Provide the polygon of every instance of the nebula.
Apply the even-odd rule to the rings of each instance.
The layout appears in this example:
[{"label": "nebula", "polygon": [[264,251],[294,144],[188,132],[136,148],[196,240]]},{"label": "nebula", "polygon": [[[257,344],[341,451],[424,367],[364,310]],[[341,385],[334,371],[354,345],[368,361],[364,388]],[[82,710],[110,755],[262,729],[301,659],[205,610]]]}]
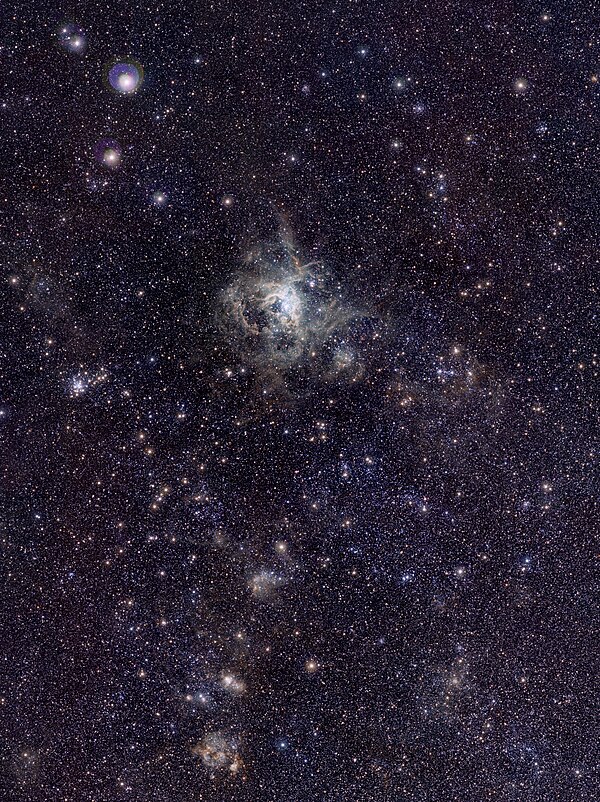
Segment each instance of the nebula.
[{"label": "nebula", "polygon": [[210,732],[205,735],[201,742],[192,748],[193,753],[201,758],[204,765],[213,772],[228,772],[234,775],[238,773],[243,767],[243,762],[239,752],[237,742],[233,739],[227,737],[221,732],[217,731]]},{"label": "nebula", "polygon": [[107,75],[108,82],[111,88],[120,94],[131,94],[135,92],[143,81],[143,71],[141,65],[131,61],[115,62],[111,67],[109,67]]},{"label": "nebula", "polygon": [[303,262],[287,231],[278,240],[260,244],[249,253],[242,268],[223,291],[218,316],[218,325],[241,361],[250,365],[262,380],[270,377],[282,386],[301,379],[313,381],[329,381],[333,379],[355,379],[361,372],[360,361],[354,341],[354,324],[364,317],[346,298],[340,286],[322,263],[314,261]]}]

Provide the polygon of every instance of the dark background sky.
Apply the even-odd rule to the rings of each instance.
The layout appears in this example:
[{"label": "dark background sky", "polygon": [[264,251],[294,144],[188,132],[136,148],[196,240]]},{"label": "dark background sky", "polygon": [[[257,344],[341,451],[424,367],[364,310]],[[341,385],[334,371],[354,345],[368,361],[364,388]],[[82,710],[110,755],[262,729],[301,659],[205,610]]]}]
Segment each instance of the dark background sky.
[{"label": "dark background sky", "polygon": [[[0,799],[17,802],[210,801],[295,802],[575,802],[600,794],[597,475],[600,15],[591,3],[120,3],[6,3],[0,14],[0,495]],[[119,94],[107,82],[108,68],[118,62],[136,64],[141,80],[135,92]],[[108,144],[121,155],[112,168],[103,157]]]}]

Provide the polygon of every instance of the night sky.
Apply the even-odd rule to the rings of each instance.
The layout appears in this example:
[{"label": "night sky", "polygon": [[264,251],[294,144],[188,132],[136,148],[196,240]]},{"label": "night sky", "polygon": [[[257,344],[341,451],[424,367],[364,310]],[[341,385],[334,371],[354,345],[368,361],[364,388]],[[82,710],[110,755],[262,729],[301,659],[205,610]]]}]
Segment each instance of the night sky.
[{"label": "night sky", "polygon": [[600,13],[592,2],[296,2],[46,2],[4,4],[0,17],[0,781],[0,802],[571,802],[600,799],[598,436],[600,192]]}]

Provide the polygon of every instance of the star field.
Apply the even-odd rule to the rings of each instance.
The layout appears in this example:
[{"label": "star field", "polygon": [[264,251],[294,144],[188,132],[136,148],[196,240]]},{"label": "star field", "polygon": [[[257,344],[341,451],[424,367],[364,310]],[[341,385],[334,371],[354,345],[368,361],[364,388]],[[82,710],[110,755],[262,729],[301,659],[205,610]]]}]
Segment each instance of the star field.
[{"label": "star field", "polygon": [[598,214],[600,33],[593,3],[424,3],[196,3],[12,3],[0,18],[0,282],[0,621],[0,801],[31,802],[572,802],[600,799],[598,436],[599,361]]}]

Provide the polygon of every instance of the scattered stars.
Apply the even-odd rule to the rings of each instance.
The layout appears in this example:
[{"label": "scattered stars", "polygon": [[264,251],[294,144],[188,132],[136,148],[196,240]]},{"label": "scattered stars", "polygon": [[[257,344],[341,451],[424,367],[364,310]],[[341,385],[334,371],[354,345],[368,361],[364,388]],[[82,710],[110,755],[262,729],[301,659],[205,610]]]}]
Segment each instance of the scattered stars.
[{"label": "scattered stars", "polygon": [[1,243],[4,276],[0,350],[0,539],[6,660],[0,662],[2,789],[7,800],[318,800],[423,802],[427,799],[569,802],[595,793],[595,582],[597,567],[598,235],[595,195],[595,130],[598,35],[588,9],[576,0],[568,9],[416,4],[408,10],[381,4],[241,8],[162,3],[152,8],[89,0],[80,16],[57,23],[56,10],[26,4],[3,17],[3,162]]}]

